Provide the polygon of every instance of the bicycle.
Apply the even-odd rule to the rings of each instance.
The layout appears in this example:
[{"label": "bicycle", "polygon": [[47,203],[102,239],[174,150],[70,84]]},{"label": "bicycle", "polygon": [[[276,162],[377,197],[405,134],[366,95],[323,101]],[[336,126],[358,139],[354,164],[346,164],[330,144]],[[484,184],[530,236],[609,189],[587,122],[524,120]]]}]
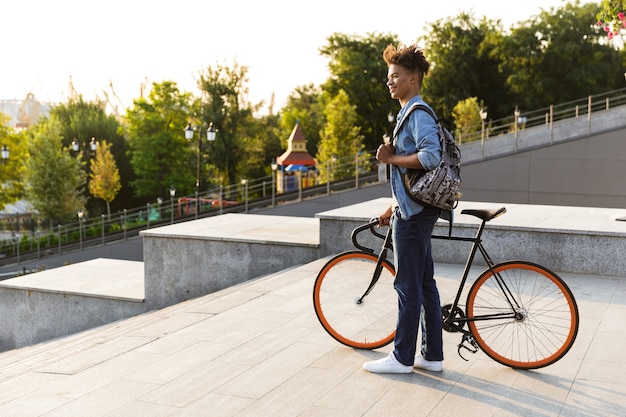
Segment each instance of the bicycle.
[{"label": "bicycle", "polygon": [[[575,341],[579,325],[579,314],[575,298],[566,283],[556,274],[545,267],[528,261],[517,260],[495,263],[484,248],[481,238],[487,222],[505,213],[506,208],[484,210],[464,209],[460,213],[477,217],[481,222],[473,237],[454,236],[452,232],[453,212],[444,212],[449,223],[448,235],[432,234],[432,238],[472,243],[458,288],[453,302],[441,307],[444,331],[461,333],[461,341],[457,346],[459,355],[466,360],[461,351],[477,352],[481,350],[492,359],[506,366],[518,369],[536,369],[555,363],[567,353]],[[314,309],[323,328],[337,341],[349,347],[364,349],[376,349],[391,343],[394,339],[397,314],[397,296],[393,286],[395,272],[393,264],[387,259],[388,252],[393,251],[390,227],[384,235],[375,230],[379,220],[373,219],[368,223],[355,228],[350,238],[357,249],[341,253],[331,258],[321,269],[315,281],[313,292]],[[459,303],[477,252],[481,254],[487,266],[470,287],[465,306]],[[377,255],[373,249],[359,243],[357,235],[368,229],[378,238],[383,239],[382,249]]]}]

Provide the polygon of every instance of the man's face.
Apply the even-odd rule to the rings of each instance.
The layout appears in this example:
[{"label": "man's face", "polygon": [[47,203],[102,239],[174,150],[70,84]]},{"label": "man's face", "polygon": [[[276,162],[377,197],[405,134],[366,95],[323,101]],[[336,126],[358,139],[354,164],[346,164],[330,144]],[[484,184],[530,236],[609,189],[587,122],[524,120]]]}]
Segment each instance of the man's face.
[{"label": "man's face", "polygon": [[412,74],[403,66],[396,64],[391,64],[388,68],[388,80],[386,84],[388,86],[391,98],[401,100],[407,97],[407,96],[415,87],[414,83],[417,77],[416,74]]}]

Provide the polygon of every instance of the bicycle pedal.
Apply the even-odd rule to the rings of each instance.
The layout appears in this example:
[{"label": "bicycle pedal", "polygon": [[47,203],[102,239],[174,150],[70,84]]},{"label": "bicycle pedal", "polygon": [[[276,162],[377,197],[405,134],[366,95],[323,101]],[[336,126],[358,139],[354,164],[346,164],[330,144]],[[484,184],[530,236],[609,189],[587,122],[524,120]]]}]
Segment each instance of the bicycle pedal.
[{"label": "bicycle pedal", "polygon": [[[463,360],[468,361],[461,353],[461,349],[465,349],[469,351],[469,352],[473,354],[478,353],[479,347],[473,336],[473,335],[464,334],[461,341],[457,346],[459,355]],[[467,346],[466,343],[470,343],[470,346]]]}]

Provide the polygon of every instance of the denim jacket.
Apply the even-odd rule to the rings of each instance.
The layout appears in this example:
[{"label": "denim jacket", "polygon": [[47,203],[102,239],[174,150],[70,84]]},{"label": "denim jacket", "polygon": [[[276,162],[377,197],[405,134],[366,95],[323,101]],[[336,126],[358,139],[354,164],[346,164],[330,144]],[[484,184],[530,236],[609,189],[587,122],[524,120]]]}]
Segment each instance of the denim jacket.
[{"label": "denim jacket", "polygon": [[[408,118],[401,127],[394,138],[395,153],[399,155],[407,155],[416,154],[422,166],[428,170],[434,169],[440,162],[442,155],[437,126],[434,120],[427,112],[420,110],[414,110],[408,114]],[[398,211],[401,218],[406,220],[419,213],[423,210],[423,206],[413,201],[407,194],[404,187],[402,177],[407,168],[394,166],[391,172],[391,184],[394,210]],[[426,104],[419,95],[412,98],[400,111],[397,116],[397,123],[401,122],[408,108],[415,103]]]}]

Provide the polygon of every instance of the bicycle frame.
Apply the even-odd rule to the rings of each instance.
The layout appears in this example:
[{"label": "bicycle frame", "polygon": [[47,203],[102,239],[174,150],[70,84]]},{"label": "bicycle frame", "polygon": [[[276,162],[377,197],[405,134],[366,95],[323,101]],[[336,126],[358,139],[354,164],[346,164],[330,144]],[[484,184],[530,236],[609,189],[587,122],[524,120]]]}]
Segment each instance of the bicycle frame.
[{"label": "bicycle frame", "polygon": [[[463,333],[463,340],[459,347],[466,341],[471,343],[474,349],[465,348],[472,351],[477,348],[470,331],[463,328],[464,324],[473,321],[482,321],[506,318],[515,319],[522,319],[518,312],[519,304],[502,278],[494,269],[495,263],[482,244],[482,236],[488,219],[482,219],[481,223],[473,237],[453,236],[452,231],[453,214],[445,212],[442,217],[450,222],[448,235],[433,234],[430,238],[435,239],[471,243],[472,245],[466,261],[464,269],[454,300],[449,310],[453,312],[459,309],[459,303],[477,252],[479,252],[496,280],[503,295],[511,308],[511,312],[477,316],[473,317],[456,317],[452,314],[444,318],[444,324],[455,331]],[[378,281],[382,268],[382,262],[387,256],[388,250],[393,250],[391,236],[391,228],[384,234],[376,232],[373,228],[378,224],[377,219],[373,219],[368,223],[353,230],[351,239],[355,248],[374,254],[375,250],[362,245],[357,240],[357,235],[368,228],[372,234],[384,240],[382,247],[372,279],[364,293],[355,302],[360,303],[372,290]],[[504,212],[496,213],[496,217]]]},{"label": "bicycle frame", "polygon": [[[469,275],[469,273],[477,252],[479,252],[486,263],[488,268],[496,278],[502,292],[507,301],[511,307],[511,313],[503,314],[483,315],[470,318],[458,318],[454,320],[463,323],[471,321],[478,321],[494,319],[511,318],[518,318],[516,311],[519,307],[519,305],[504,281],[499,274],[495,272],[493,268],[495,264],[482,244],[482,236],[487,220],[482,221],[474,237],[466,237],[447,235],[431,235],[433,239],[456,241],[472,243],[470,252],[466,261],[462,277],[450,311],[454,311],[458,307],[461,296]],[[450,315],[443,321],[448,325],[463,333],[470,333],[463,329],[451,321]]]}]

